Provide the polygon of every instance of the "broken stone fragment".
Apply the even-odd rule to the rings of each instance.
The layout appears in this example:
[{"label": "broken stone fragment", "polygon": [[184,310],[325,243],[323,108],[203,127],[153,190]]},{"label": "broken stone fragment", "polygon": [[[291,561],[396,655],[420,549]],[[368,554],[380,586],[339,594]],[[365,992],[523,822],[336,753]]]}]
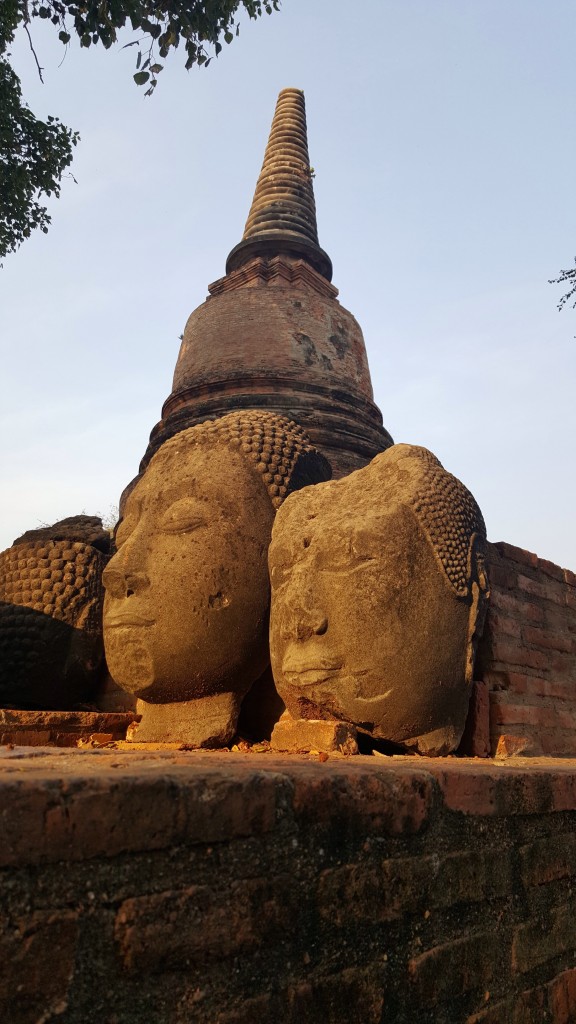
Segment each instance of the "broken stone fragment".
[{"label": "broken stone fragment", "polygon": [[347,723],[321,720],[294,719],[285,712],[272,731],[271,746],[273,750],[284,752],[307,752],[313,750],[326,753],[337,752],[350,755],[358,753],[357,732],[353,726]]}]

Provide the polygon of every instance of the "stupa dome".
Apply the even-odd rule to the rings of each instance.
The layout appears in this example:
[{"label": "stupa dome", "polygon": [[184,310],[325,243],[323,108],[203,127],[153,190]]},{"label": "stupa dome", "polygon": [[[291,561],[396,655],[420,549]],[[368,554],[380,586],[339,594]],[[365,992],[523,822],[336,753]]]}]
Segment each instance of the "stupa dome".
[{"label": "stupa dome", "polygon": [[289,416],[305,428],[315,445],[329,458],[337,477],[359,468],[392,444],[373,396],[363,336],[357,321],[337,300],[338,291],[331,283],[332,263],[319,244],[312,174],[309,162],[304,94],[298,89],[285,89],[280,93],[258,182],[242,240],[232,249],[226,264],[226,276],[210,285],[208,299],[192,313],[186,325],[174,375],[172,391],[164,405],[161,420],[153,430],[141,470],[161,444],[179,430],[238,409],[259,408]]}]

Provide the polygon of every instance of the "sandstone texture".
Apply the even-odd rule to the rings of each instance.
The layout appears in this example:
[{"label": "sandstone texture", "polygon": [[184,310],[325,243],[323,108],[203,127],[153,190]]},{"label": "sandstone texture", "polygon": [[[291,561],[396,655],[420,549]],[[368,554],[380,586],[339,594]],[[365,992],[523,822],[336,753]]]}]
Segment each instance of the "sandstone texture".
[{"label": "sandstone texture", "polygon": [[290,752],[315,751],[327,753],[337,751],[350,755],[358,754],[357,735],[356,729],[347,723],[321,720],[292,719],[289,713],[285,712],[272,730],[271,745],[273,750]]},{"label": "sandstone texture", "polygon": [[[117,552],[104,573],[105,594],[104,629],[108,668],[117,684],[139,697],[138,711],[143,715],[140,731],[147,740],[179,739],[198,745],[227,743],[233,736],[243,696],[269,665],[268,631],[269,595],[267,552],[275,510],[293,489],[330,476],[330,467],[295,424],[269,413],[235,413],[178,434],[162,447],[122,506],[122,519],[116,535]],[[188,738],[176,708],[171,714],[153,709],[160,706],[195,701],[196,720]],[[157,722],[157,736],[150,724]],[[194,713],[186,719],[191,727]]]},{"label": "sandstone texture", "polygon": [[471,692],[475,648],[482,629],[487,591],[484,559],[486,540],[482,516],[471,494],[425,449],[398,444],[349,477],[310,488],[290,499],[281,510],[275,523],[269,557],[272,583],[271,660],[277,688],[293,718],[332,719],[347,721],[375,738],[403,744],[426,754],[445,754],[457,747],[463,731]]}]

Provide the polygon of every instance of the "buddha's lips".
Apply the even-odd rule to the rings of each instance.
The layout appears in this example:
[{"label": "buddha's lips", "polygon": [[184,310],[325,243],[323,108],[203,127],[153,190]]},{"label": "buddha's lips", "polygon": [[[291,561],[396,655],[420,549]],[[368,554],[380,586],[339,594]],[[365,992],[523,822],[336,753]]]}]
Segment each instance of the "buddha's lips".
[{"label": "buddha's lips", "polygon": [[288,680],[293,680],[300,685],[313,685],[327,680],[330,675],[341,670],[343,666],[341,662],[328,661],[322,658],[312,658],[304,656],[299,652],[293,652],[289,650],[284,657],[282,664],[282,674]]}]

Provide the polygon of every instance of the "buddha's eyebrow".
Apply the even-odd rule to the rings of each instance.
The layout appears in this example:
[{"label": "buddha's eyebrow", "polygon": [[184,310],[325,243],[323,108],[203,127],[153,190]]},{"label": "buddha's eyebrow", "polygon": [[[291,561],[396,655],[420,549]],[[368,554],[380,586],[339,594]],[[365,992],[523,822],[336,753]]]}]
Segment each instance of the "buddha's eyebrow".
[{"label": "buddha's eyebrow", "polygon": [[182,481],[169,485],[166,489],[159,492],[158,497],[168,507],[176,501],[186,498],[198,498],[201,491],[195,479],[185,481],[185,485]]}]

